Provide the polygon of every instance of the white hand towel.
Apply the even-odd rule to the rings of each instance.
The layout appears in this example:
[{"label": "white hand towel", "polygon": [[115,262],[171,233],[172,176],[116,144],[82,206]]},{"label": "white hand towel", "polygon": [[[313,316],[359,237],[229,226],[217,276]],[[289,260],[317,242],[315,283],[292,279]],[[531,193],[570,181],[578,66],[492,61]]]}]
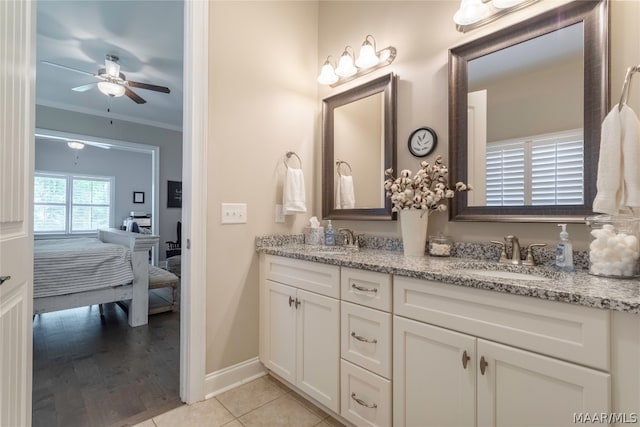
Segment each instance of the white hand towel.
[{"label": "white hand towel", "polygon": [[623,177],[622,166],[623,168],[621,151],[622,139],[622,132],[620,116],[617,104],[608,114],[605,118],[602,124],[597,179],[597,193],[593,203],[593,211],[613,215],[617,214],[622,202],[622,181]]},{"label": "white hand towel", "polygon": [[336,194],[336,209],[351,209],[355,208],[355,198],[353,178],[352,176],[347,176],[341,175],[338,180]]},{"label": "white hand towel", "polygon": [[285,215],[288,215],[302,213],[306,213],[305,191],[304,178],[302,170],[288,167],[285,173],[283,191],[283,211]]},{"label": "white hand towel", "polygon": [[640,207],[640,165],[638,164],[640,161],[640,121],[634,111],[629,106],[625,105],[620,113],[620,118],[622,133],[622,152],[624,184],[623,201],[623,206],[631,207],[635,208]]}]

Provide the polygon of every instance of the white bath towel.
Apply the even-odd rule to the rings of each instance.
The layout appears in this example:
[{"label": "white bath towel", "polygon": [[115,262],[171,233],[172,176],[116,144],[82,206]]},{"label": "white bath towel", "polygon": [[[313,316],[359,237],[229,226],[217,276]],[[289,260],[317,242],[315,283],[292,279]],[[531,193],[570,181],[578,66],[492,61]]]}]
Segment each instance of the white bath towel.
[{"label": "white bath towel", "polygon": [[285,215],[288,215],[302,213],[306,213],[305,189],[304,178],[302,170],[288,167],[285,173],[283,191],[283,211]]},{"label": "white bath towel", "polygon": [[597,193],[593,203],[593,211],[597,212],[615,215],[626,206],[640,206],[640,172],[637,164],[640,153],[640,124],[633,110],[625,105],[620,112],[617,105],[609,112],[602,124],[597,180]]},{"label": "white bath towel", "polygon": [[355,198],[353,178],[352,176],[348,176],[340,175],[337,182],[336,197],[336,209],[351,209],[355,208]]}]

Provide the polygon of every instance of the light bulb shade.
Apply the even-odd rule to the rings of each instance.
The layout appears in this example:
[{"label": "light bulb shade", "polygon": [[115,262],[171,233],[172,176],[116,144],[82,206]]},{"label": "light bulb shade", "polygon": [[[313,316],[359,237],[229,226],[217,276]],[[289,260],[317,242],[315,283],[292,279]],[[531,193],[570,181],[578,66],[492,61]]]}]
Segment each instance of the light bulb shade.
[{"label": "light bulb shade", "polygon": [[76,150],[82,150],[84,147],[86,145],[82,143],[77,141],[68,141],[67,144],[69,148]]},{"label": "light bulb shade", "polygon": [[98,83],[98,89],[104,94],[111,97],[119,97],[125,95],[125,87],[121,85],[111,82],[107,81],[103,81]]},{"label": "light bulb shade", "polygon": [[460,7],[453,17],[454,22],[459,25],[469,25],[480,21],[491,15],[491,10],[488,5],[482,2],[482,0],[461,0],[461,4]]},{"label": "light bulb shade", "polygon": [[366,40],[365,40],[360,49],[358,57],[356,61],[356,67],[363,69],[367,69],[375,66],[379,63],[379,59],[377,55],[373,46]]},{"label": "light bulb shade", "polygon": [[336,74],[341,77],[348,77],[352,76],[358,72],[353,62],[353,58],[350,53],[345,50],[341,57],[339,61],[338,66],[335,71]]},{"label": "light bulb shade", "polygon": [[503,9],[510,8],[519,4],[525,1],[526,0],[493,0],[492,3],[495,7],[499,9]]},{"label": "light bulb shade", "polygon": [[329,85],[333,84],[337,82],[339,78],[336,74],[333,67],[329,61],[327,60],[322,67],[321,72],[317,79],[320,84]]}]

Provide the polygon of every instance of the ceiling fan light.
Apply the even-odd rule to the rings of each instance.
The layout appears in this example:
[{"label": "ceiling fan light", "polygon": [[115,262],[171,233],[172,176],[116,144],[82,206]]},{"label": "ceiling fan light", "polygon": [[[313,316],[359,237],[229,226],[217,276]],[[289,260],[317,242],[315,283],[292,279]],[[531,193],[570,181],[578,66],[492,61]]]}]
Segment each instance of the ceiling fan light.
[{"label": "ceiling fan light", "polygon": [[82,143],[77,141],[67,141],[67,146],[72,149],[77,150],[81,150],[84,148],[85,144]]},{"label": "ceiling fan light", "polygon": [[121,85],[114,83],[106,81],[98,82],[98,89],[104,94],[111,97],[119,97],[125,95],[125,87]]}]

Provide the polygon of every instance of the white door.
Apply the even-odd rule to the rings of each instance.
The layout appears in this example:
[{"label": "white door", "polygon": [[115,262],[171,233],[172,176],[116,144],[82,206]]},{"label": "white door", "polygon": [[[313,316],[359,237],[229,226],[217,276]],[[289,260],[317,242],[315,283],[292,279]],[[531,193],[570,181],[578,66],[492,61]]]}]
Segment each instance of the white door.
[{"label": "white door", "polygon": [[296,289],[288,286],[267,280],[266,299],[265,305],[267,326],[266,330],[265,359],[263,363],[275,373],[291,383],[295,383],[296,375],[296,310],[295,305]]},{"label": "white door", "polygon": [[610,375],[598,371],[515,348],[478,339],[477,348],[478,380],[478,426],[502,426],[506,427],[529,426],[575,426],[574,414],[610,413]]},{"label": "white door", "polygon": [[297,386],[303,391],[327,407],[339,413],[339,391],[340,379],[339,372],[340,350],[340,306],[338,300],[298,289],[297,306],[297,351],[298,355],[297,376]]},{"label": "white door", "polygon": [[475,353],[475,338],[470,336],[427,324],[394,316],[393,387],[393,408],[394,426],[402,427],[423,426],[475,426],[475,378],[476,374]]},{"label": "white door", "polygon": [[35,97],[35,1],[0,1],[0,27],[2,31],[0,38],[0,129],[0,274],[2,278],[0,286],[0,426],[27,426],[31,424],[32,332],[32,261],[33,257],[32,208],[33,144]]}]

